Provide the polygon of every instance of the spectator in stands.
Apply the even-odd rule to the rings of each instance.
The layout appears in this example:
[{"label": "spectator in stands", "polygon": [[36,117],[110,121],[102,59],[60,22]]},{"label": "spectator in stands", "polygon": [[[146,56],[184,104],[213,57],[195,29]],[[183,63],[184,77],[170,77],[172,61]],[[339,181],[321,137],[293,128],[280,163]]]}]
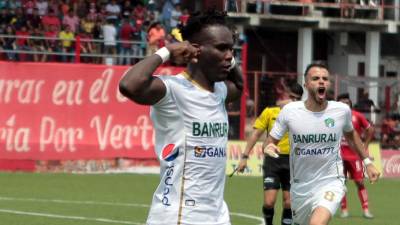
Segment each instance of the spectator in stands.
[{"label": "spectator in stands", "polygon": [[58,16],[62,16],[66,14],[61,15],[60,10],[61,6],[60,8],[60,0],[49,0],[48,3],[48,12],[50,9],[53,10],[54,14]]},{"label": "spectator in stands", "polygon": [[36,5],[36,6],[38,9],[38,14],[41,16],[45,16],[48,12],[48,4],[47,0],[37,0]]},{"label": "spectator in stands", "polygon": [[[3,49],[6,50],[16,50],[16,39],[12,37],[3,37],[5,38],[0,38],[0,42]],[[12,52],[7,52],[6,55],[8,60],[12,61],[16,61],[16,54]],[[15,32],[12,26],[10,25],[9,24],[6,28],[6,35],[15,35]]]},{"label": "spectator in stands", "polygon": [[115,25],[118,19],[121,12],[121,7],[118,5],[116,0],[111,0],[111,2],[107,4],[105,9],[106,9],[107,16],[106,18],[107,20],[112,22]]},{"label": "spectator in stands", "polygon": [[40,25],[41,27],[42,20],[39,14],[38,13],[38,9],[35,7],[33,10],[32,14],[31,14],[27,16],[27,23],[29,30],[34,30],[35,28],[39,28]]},{"label": "spectator in stands", "polygon": [[[61,10],[60,14],[62,14],[59,16],[63,17],[69,13],[67,12],[71,9],[74,9],[70,7],[69,2],[68,0],[62,0],[62,2],[60,6],[60,10]],[[53,8],[53,12],[54,11],[57,16],[59,14],[55,12]]]},{"label": "spectator in stands", "polygon": [[126,13],[130,14],[132,12],[133,8],[133,7],[130,0],[124,0],[122,5],[121,10],[122,15],[125,15]]},{"label": "spectator in stands", "polygon": [[92,33],[94,29],[95,25],[95,23],[92,16],[89,13],[86,17],[80,20],[80,26],[81,30],[87,33]]},{"label": "spectator in stands", "polygon": [[128,43],[130,42],[135,31],[135,28],[130,24],[129,13],[127,12],[129,14],[123,15],[126,17],[124,17],[122,25],[119,32],[119,37],[121,41],[123,41],[121,44],[119,62],[117,62],[121,65],[131,65],[131,60],[130,56],[134,55],[133,54],[132,43]]},{"label": "spectator in stands", "polygon": [[188,9],[183,9],[182,13],[179,19],[181,24],[183,25],[181,26],[186,26],[188,20],[190,16]]},{"label": "spectator in stands", "polygon": [[148,5],[147,6],[147,10],[153,12],[155,12],[157,7],[155,0],[148,0],[147,3],[148,4],[146,4],[146,0],[144,0],[144,4],[145,3],[144,5]]},{"label": "spectator in stands", "polygon": [[[84,31],[84,32],[80,34],[81,40],[80,45],[81,53],[86,54],[93,54],[95,49],[95,47],[92,41],[93,37],[91,33],[89,32]],[[93,60],[91,60],[91,57],[82,56],[82,61],[86,63],[93,62]]]},{"label": "spectator in stands", "polygon": [[[144,56],[144,52],[146,48],[146,29],[141,20],[137,20],[136,23],[135,28],[135,32],[134,32],[132,37],[132,41],[137,42],[133,44],[133,55],[140,58]],[[135,64],[138,60],[138,58],[135,59]]]},{"label": "spectator in stands", "polygon": [[17,8],[16,10],[15,8],[15,13],[10,23],[14,26],[14,28],[19,30],[22,26],[27,26],[27,19],[24,13],[22,8]]},{"label": "spectator in stands", "polygon": [[18,9],[16,8],[21,8],[23,6],[22,1],[23,0],[9,0],[8,3],[8,7],[13,10]]},{"label": "spectator in stands", "polygon": [[174,28],[176,28],[178,26],[180,17],[182,14],[181,8],[180,4],[175,4],[175,5],[172,11],[171,10],[170,27],[170,31]]},{"label": "spectator in stands", "polygon": [[91,21],[96,21],[98,17],[98,12],[95,2],[91,2],[89,5],[88,16],[89,17],[93,20]]},{"label": "spectator in stands", "polygon": [[76,2],[76,7],[75,11],[78,18],[84,18],[88,13],[88,3],[84,0],[78,0],[77,4]]},{"label": "spectator in stands", "polygon": [[134,8],[132,14],[135,20],[141,20],[141,21],[145,20],[145,19],[147,15],[147,11],[146,9],[140,1]]},{"label": "spectator in stands", "polygon": [[44,38],[44,36],[39,27],[35,27],[33,31],[30,35],[34,37],[36,37],[28,40],[29,45],[32,50],[37,53],[33,53],[33,61],[36,62],[46,62],[47,60],[47,55],[38,53],[39,52],[43,52],[47,51],[45,44],[45,40],[39,38]]},{"label": "spectator in stands", "polygon": [[49,31],[51,26],[55,26],[58,32],[60,30],[61,26],[61,22],[59,18],[56,15],[53,9],[49,9],[49,11],[48,15],[43,16],[42,19],[42,23],[45,31]]},{"label": "spectator in stands", "polygon": [[64,25],[64,30],[61,30],[58,35],[58,39],[59,37],[61,40],[61,48],[62,54],[61,58],[63,62],[68,62],[68,61],[72,62],[74,57],[73,56],[69,56],[66,54],[70,53],[73,53],[74,51],[74,47],[73,42],[75,38],[75,34],[72,31],[69,25]]},{"label": "spectator in stands", "polygon": [[26,0],[23,4],[23,6],[22,6],[25,12],[25,14],[29,16],[29,15],[33,14],[34,8],[36,8],[36,6],[35,1],[31,0]]},{"label": "spectator in stands", "polygon": [[71,8],[68,12],[68,14],[64,16],[62,23],[63,25],[68,26],[69,26],[72,32],[76,33],[78,31],[80,19],[78,17]]},{"label": "spectator in stands", "polygon": [[166,33],[160,22],[156,22],[151,25],[150,26],[148,32],[148,45],[147,54],[148,56],[153,54],[158,50],[160,45],[162,45],[162,41],[163,42],[166,35]]},{"label": "spectator in stands", "polygon": [[0,9],[4,9],[8,8],[8,0],[0,0]]},{"label": "spectator in stands", "polygon": [[0,24],[7,25],[11,22],[12,18],[12,14],[11,16],[10,12],[8,8],[4,8],[0,10]]},{"label": "spectator in stands", "polygon": [[114,22],[116,22],[112,19],[107,19],[105,24],[102,27],[102,32],[104,44],[104,53],[108,55],[113,55],[113,57],[106,56],[106,58],[104,58],[104,63],[110,64],[106,60],[108,59],[107,58],[112,60],[113,62],[116,61],[112,58],[114,58],[116,53],[117,53],[116,46],[117,31],[115,25],[114,27]]},{"label": "spectator in stands", "polygon": [[358,103],[355,106],[356,109],[361,112],[365,112],[369,113],[374,112],[380,112],[380,110],[375,104],[369,97],[369,92],[365,88],[362,94],[359,99]]},{"label": "spectator in stands", "polygon": [[381,143],[383,148],[385,148],[400,149],[400,115],[398,114],[392,114],[394,115],[387,116],[383,119],[381,127]]},{"label": "spectator in stands", "polygon": [[[52,25],[48,28],[51,30],[45,30],[44,34],[45,38],[49,38],[45,40],[45,46],[48,52],[53,53],[53,52],[57,52],[59,49],[59,41],[55,38],[58,38],[58,31],[57,26],[53,25]],[[57,56],[55,55],[49,55],[49,61],[56,61]]]},{"label": "spectator in stands", "polygon": [[[95,25],[92,31],[93,38],[96,39],[104,39],[103,36],[103,22],[100,20],[96,20],[95,23]],[[104,45],[103,43],[95,42],[94,45],[94,53],[96,53],[100,54],[104,52]],[[102,57],[95,57],[94,59],[94,63],[100,64],[103,60]]]},{"label": "spectator in stands", "polygon": [[172,11],[174,8],[174,4],[173,0],[165,0],[162,8],[161,21],[163,22],[163,26],[164,24],[166,30],[169,31],[171,30],[170,23],[171,15]]},{"label": "spectator in stands", "polygon": [[[18,50],[25,51],[29,51],[31,50],[29,45],[28,44],[28,38],[30,35],[31,34],[27,31],[27,27],[23,25],[21,28],[16,31],[17,38],[16,41],[16,49]],[[29,56],[25,53],[18,53],[18,60],[21,61],[27,61]]]}]

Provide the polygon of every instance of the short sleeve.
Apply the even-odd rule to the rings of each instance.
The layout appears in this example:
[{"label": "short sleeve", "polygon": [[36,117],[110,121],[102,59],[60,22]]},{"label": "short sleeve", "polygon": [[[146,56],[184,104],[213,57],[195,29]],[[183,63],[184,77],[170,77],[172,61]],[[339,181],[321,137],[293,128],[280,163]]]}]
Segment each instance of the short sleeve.
[{"label": "short sleeve", "polygon": [[358,116],[361,124],[364,129],[366,129],[370,127],[371,125],[367,119],[362,114],[358,114],[360,115]]},{"label": "short sleeve", "polygon": [[163,105],[164,102],[168,102],[168,101],[171,97],[171,85],[169,79],[172,76],[160,75],[156,75],[154,76],[161,80],[164,84],[166,88],[166,91],[165,96],[156,103],[155,102],[154,106],[159,106]]},{"label": "short sleeve", "polygon": [[267,130],[269,119],[269,109],[267,108],[265,109],[264,109],[260,116],[256,119],[253,125],[253,128],[261,130]]},{"label": "short sleeve", "polygon": [[353,129],[352,119],[352,115],[351,111],[349,107],[346,107],[345,110],[344,122],[343,131],[345,132],[349,132],[353,130],[354,128]]}]

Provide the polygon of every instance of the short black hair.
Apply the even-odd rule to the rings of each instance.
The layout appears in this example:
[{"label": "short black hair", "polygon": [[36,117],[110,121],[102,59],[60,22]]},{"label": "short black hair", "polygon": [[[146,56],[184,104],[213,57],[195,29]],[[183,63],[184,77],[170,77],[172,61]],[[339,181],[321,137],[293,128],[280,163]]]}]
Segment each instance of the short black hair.
[{"label": "short black hair", "polygon": [[339,95],[338,95],[336,100],[339,101],[343,100],[344,99],[349,99],[350,101],[350,98],[349,93],[343,93]]},{"label": "short black hair", "polygon": [[196,35],[198,33],[203,29],[211,25],[217,25],[226,26],[228,27],[226,20],[227,14],[225,11],[218,11],[214,9],[212,9],[202,13],[197,12],[191,15],[190,16],[188,21],[185,27],[183,27],[181,31],[183,40],[186,40],[191,41]]},{"label": "short black hair", "polygon": [[323,68],[329,71],[328,68],[327,64],[323,61],[316,61],[314,62],[313,62],[307,66],[306,71],[305,69],[304,77],[306,77],[308,73],[311,68],[316,67]]},{"label": "short black hair", "polygon": [[299,84],[297,82],[293,82],[289,84],[289,90],[295,94],[301,97],[303,94],[303,87]]}]

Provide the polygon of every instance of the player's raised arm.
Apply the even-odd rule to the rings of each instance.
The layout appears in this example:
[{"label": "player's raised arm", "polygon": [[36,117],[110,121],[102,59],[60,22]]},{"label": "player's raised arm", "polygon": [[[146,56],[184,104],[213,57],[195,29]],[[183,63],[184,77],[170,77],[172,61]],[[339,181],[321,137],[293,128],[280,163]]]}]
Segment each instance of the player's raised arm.
[{"label": "player's raised arm", "polygon": [[238,65],[234,65],[229,74],[226,82],[225,82],[227,86],[228,92],[226,101],[229,102],[234,101],[240,98],[242,94],[243,86],[243,76],[241,70]]},{"label": "player's raised arm", "polygon": [[140,104],[151,105],[159,101],[166,94],[166,88],[161,80],[153,76],[153,74],[160,65],[170,59],[176,63],[179,64],[191,62],[196,62],[199,52],[198,48],[186,41],[183,42],[170,44],[158,50],[155,54],[145,58],[129,69],[119,83],[119,89],[122,94],[135,102]]},{"label": "player's raised arm", "polygon": [[362,159],[368,175],[370,182],[373,183],[377,181],[380,175],[378,171],[372,163],[372,162],[368,157],[367,153],[365,152],[365,148],[359,136],[355,130],[353,129],[352,131],[348,132],[344,132],[344,135],[346,139],[349,144],[356,152],[360,157]]}]

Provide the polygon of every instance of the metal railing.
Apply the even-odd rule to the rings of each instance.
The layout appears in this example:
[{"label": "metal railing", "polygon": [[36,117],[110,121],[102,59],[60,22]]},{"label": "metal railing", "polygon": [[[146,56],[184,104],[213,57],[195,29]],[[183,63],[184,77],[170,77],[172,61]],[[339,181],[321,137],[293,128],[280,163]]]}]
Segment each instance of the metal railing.
[{"label": "metal railing", "polygon": [[[125,58],[130,59],[135,59],[140,60],[146,56],[147,43],[139,41],[126,41],[116,40],[114,46],[109,45],[115,48],[115,54],[110,54],[105,52],[105,41],[101,39],[85,39],[78,36],[73,39],[66,39],[35,36],[24,36],[0,34],[0,40],[15,39],[15,42],[11,48],[5,48],[5,46],[0,45],[0,54],[3,53],[7,56],[14,55],[14,57],[8,57],[8,60],[16,59],[15,55],[19,55],[23,54],[30,55],[43,55],[54,56],[69,57],[73,58],[72,62],[79,63],[82,61],[82,57],[101,58],[105,59],[110,58],[121,60]],[[83,53],[81,44],[93,44],[92,52],[88,53]],[[31,46],[29,43],[34,40],[43,40],[43,50],[34,50],[41,46],[33,44]],[[121,54],[123,50],[121,46],[123,44],[130,44],[132,48],[128,49],[131,54]],[[64,46],[62,44],[63,41],[70,41],[71,45],[68,51],[63,51]],[[23,46],[18,46],[17,42],[22,39],[26,39],[27,43]],[[133,54],[136,50],[139,54]],[[63,60],[59,59],[58,61],[62,62]],[[28,62],[33,60],[24,60]]]},{"label": "metal railing", "polygon": [[[300,0],[296,1],[280,0],[225,0],[224,7],[226,11],[233,13],[248,13],[267,14],[271,14],[270,7],[278,6],[285,7],[300,8],[300,16],[316,16],[319,12],[327,10],[336,10],[339,18],[346,18],[346,10],[353,10],[367,12],[364,14],[369,14],[374,11],[373,17],[369,15],[366,19],[399,21],[400,17],[400,6],[398,1],[382,0],[373,0],[371,5],[369,0],[361,0],[357,3],[349,3],[349,1],[337,0],[334,2],[325,2],[320,0],[316,1],[312,0]],[[330,16],[321,15],[325,18]],[[357,15],[354,19],[358,19]],[[362,17],[367,16],[362,14]]]}]

